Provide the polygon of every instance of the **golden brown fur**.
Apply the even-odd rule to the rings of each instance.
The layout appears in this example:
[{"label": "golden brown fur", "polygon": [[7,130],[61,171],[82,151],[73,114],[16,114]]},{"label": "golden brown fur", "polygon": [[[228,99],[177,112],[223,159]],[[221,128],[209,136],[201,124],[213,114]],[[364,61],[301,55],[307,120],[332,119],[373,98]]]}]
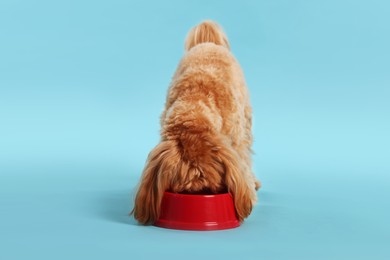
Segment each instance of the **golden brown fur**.
[{"label": "golden brown fur", "polygon": [[161,141],[149,154],[135,200],[134,216],[141,224],[153,224],[159,217],[161,199],[164,191],[195,193],[206,191],[213,193],[229,192],[233,195],[237,216],[241,222],[249,215],[256,200],[256,189],[260,188],[260,183],[255,178],[251,170],[251,148],[252,142],[251,123],[252,118],[248,92],[240,66],[229,50],[229,44],[225,34],[217,24],[211,21],[206,21],[195,27],[188,34],[185,46],[186,52],[177,69],[168,92],[165,109],[161,117]]}]

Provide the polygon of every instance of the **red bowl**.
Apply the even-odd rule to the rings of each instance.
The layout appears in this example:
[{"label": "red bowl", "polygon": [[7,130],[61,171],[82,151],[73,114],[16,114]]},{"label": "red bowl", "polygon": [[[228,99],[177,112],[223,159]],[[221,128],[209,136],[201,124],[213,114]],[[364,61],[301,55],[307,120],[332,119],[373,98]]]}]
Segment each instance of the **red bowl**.
[{"label": "red bowl", "polygon": [[178,193],[165,192],[162,200],[160,217],[154,225],[160,227],[173,229],[190,230],[218,230],[234,228],[239,226],[240,224],[236,216],[232,195],[228,193],[211,195],[177,194]]}]

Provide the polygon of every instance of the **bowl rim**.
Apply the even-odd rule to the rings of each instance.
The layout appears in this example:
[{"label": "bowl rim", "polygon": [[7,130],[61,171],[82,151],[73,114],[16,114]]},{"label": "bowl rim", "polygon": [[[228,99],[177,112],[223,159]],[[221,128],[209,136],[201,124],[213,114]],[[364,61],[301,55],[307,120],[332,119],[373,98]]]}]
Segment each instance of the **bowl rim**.
[{"label": "bowl rim", "polygon": [[211,197],[215,197],[230,196],[232,195],[228,192],[216,194],[192,194],[182,193],[178,193],[167,191],[166,191],[163,193],[170,195],[180,197],[207,197],[207,198]]}]

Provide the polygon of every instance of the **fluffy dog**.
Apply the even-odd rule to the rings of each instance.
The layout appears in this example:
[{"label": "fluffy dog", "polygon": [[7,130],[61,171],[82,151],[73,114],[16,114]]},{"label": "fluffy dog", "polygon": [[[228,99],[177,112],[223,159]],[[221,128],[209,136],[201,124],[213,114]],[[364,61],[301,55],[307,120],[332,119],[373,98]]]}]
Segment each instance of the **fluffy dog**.
[{"label": "fluffy dog", "polygon": [[161,141],[149,154],[135,200],[135,205],[132,212],[140,224],[152,224],[158,219],[160,212],[160,205],[164,191],[169,191],[177,193],[216,193],[228,192],[232,194],[238,219],[242,222],[250,213],[257,198],[256,191],[260,186],[251,170],[252,120],[252,114],[248,92],[242,71],[238,63],[230,51],[229,43],[225,34],[217,23],[210,21],[206,21],[194,27],[189,33],[185,43],[186,53],[180,62],[174,76],[167,95],[165,109],[161,117]]}]

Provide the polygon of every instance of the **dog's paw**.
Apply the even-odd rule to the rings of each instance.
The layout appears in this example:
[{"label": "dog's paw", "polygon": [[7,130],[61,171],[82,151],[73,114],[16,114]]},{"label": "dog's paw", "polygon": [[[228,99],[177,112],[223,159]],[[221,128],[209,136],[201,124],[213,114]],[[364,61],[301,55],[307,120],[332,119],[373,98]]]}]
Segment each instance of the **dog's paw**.
[{"label": "dog's paw", "polygon": [[260,189],[262,185],[261,181],[257,180],[255,180],[255,187],[256,191]]}]

